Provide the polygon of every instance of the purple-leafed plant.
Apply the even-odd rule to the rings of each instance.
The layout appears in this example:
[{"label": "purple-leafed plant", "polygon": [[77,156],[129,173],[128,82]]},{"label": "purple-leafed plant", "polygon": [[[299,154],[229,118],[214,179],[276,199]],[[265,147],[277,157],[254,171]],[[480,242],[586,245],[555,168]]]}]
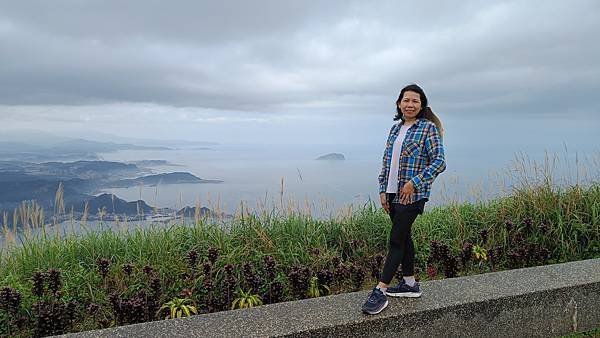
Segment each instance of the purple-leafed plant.
[{"label": "purple-leafed plant", "polygon": [[32,294],[40,298],[42,297],[45,291],[45,284],[46,274],[41,271],[37,271],[33,274],[32,279]]},{"label": "purple-leafed plant", "polygon": [[150,265],[145,265],[142,269],[142,270],[147,277],[152,277],[154,273],[154,268]]},{"label": "purple-leafed plant", "polygon": [[427,260],[429,266],[435,266],[438,264],[442,266],[444,270],[444,273],[447,278],[452,278],[457,276],[458,270],[458,259],[452,253],[448,245],[444,243],[437,241],[433,240],[430,244],[430,252],[429,256]]},{"label": "purple-leafed plant", "polygon": [[349,269],[352,277],[352,284],[354,288],[355,292],[361,289],[365,279],[366,275],[365,270],[360,266],[356,264],[352,264]]},{"label": "purple-leafed plant", "polygon": [[546,223],[542,223],[539,225],[539,229],[541,233],[545,235],[549,233],[550,232],[550,228]]},{"label": "purple-leafed plant", "polygon": [[261,283],[261,279],[256,272],[253,264],[249,262],[245,262],[242,266],[242,270],[246,285],[246,290],[250,290],[254,294],[258,294],[260,287]]},{"label": "purple-leafed plant", "polygon": [[96,263],[98,268],[98,271],[103,280],[106,280],[107,276],[108,275],[111,262],[108,259],[104,258],[99,258]]},{"label": "purple-leafed plant", "polygon": [[295,297],[299,299],[302,299],[306,297],[306,292],[307,292],[310,280],[310,272],[308,268],[303,266],[294,266],[288,274],[288,278],[291,286],[292,291]]},{"label": "purple-leafed plant", "polygon": [[533,228],[533,221],[531,217],[525,217],[527,218],[523,219],[523,224],[525,228],[526,231],[530,232]]},{"label": "purple-leafed plant", "polygon": [[350,277],[350,273],[348,268],[345,264],[340,261],[342,260],[338,260],[338,263],[334,265],[334,271],[333,271],[335,282],[338,285],[343,285],[346,280]]},{"label": "purple-leafed plant", "polygon": [[514,224],[511,220],[507,220],[505,223],[505,228],[508,233],[512,232],[512,231],[514,228]]},{"label": "purple-leafed plant", "polygon": [[62,284],[60,271],[55,269],[50,269],[47,273],[48,290],[54,295],[57,297],[59,296],[59,292]]},{"label": "purple-leafed plant", "polygon": [[462,266],[466,267],[468,262],[471,260],[473,253],[473,243],[469,242],[464,242],[460,257]]},{"label": "purple-leafed plant", "polygon": [[266,284],[266,289],[262,297],[264,303],[266,304],[275,303],[281,301],[283,294],[283,285],[280,281],[276,280],[277,272],[277,263],[273,256],[268,255],[263,258],[263,264],[264,275],[266,278],[265,282]]},{"label": "purple-leafed plant", "polygon": [[132,264],[128,263],[122,265],[122,270],[124,274],[128,277],[130,277],[132,275],[134,266]]},{"label": "purple-leafed plant", "polygon": [[232,303],[235,298],[235,292],[238,285],[234,270],[234,266],[232,264],[228,264],[224,266],[225,278],[223,282],[224,287],[224,291],[222,295],[223,298],[222,303],[222,309],[229,309]]},{"label": "purple-leafed plant", "polygon": [[198,259],[198,253],[197,251],[192,249],[192,250],[189,251],[186,256],[187,263],[190,270],[193,271],[195,270]]},{"label": "purple-leafed plant", "polygon": [[214,248],[209,248],[207,254],[209,262],[214,265],[218,258],[219,254],[219,249],[212,247]]},{"label": "purple-leafed plant", "polygon": [[482,229],[479,233],[479,235],[481,239],[481,241],[484,245],[487,244],[488,239],[489,235],[489,233],[488,229]]},{"label": "purple-leafed plant", "polygon": [[22,295],[17,291],[9,287],[0,288],[0,313],[5,312],[5,316],[0,316],[0,325],[4,326],[6,330],[5,332],[10,336],[14,332],[18,332],[26,324],[26,317],[21,312]]},{"label": "purple-leafed plant", "polygon": [[334,275],[332,271],[326,268],[322,268],[317,274],[318,280],[320,285],[329,286],[330,286],[332,281],[333,281]]},{"label": "purple-leafed plant", "polygon": [[32,304],[32,315],[34,323],[34,331],[35,335],[40,336],[52,335],[66,333],[71,326],[74,320],[74,316],[77,310],[78,305],[75,301],[65,302],[61,297],[62,280],[60,271],[55,269],[51,269],[46,272],[36,272],[33,278],[32,293],[39,299]]},{"label": "purple-leafed plant", "polygon": [[214,311],[215,307],[218,305],[213,294],[213,291],[215,286],[213,278],[213,272],[212,265],[209,261],[203,262],[202,269],[204,274],[203,279],[203,285],[204,301],[207,311],[210,312]]}]

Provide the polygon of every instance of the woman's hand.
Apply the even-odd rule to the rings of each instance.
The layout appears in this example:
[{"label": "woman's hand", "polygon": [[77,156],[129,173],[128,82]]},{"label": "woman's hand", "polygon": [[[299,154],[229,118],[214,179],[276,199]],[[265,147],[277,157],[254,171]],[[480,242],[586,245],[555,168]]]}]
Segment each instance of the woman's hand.
[{"label": "woman's hand", "polygon": [[385,192],[381,192],[383,193],[380,193],[380,201],[382,206],[385,211],[385,212],[389,214],[390,210],[389,208],[389,204],[387,200],[387,195]]},{"label": "woman's hand", "polygon": [[408,204],[412,203],[412,197],[415,191],[412,181],[408,181],[402,188],[401,192],[400,193],[400,203],[405,205]]}]

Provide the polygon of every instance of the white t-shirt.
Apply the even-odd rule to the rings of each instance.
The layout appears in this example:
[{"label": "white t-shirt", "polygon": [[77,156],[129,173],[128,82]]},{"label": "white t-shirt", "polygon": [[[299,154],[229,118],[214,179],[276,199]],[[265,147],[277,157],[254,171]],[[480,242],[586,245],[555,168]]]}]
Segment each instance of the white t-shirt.
[{"label": "white t-shirt", "polygon": [[405,124],[401,126],[397,137],[392,147],[392,155],[389,173],[388,178],[388,183],[386,191],[388,193],[398,193],[398,177],[399,165],[402,147],[403,142],[406,136],[408,130],[414,123],[409,125]]}]

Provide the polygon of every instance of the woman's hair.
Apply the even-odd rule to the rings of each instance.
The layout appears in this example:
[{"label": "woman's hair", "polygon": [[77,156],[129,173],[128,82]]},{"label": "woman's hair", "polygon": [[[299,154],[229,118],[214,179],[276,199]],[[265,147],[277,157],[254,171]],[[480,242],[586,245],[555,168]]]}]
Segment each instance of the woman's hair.
[{"label": "woman's hair", "polygon": [[444,131],[441,121],[428,105],[428,100],[422,88],[415,84],[410,84],[402,89],[396,102],[396,114],[394,118],[394,121],[400,120],[404,121],[403,115],[399,106],[405,92],[409,91],[414,92],[419,94],[421,103],[421,109],[415,118],[424,118],[434,123],[442,136]]}]

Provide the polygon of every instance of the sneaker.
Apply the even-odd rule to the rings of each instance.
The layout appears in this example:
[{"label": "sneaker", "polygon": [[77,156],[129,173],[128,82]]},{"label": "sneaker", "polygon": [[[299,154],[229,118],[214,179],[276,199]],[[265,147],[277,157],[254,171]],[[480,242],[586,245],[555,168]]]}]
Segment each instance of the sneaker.
[{"label": "sneaker", "polygon": [[380,289],[374,288],[372,292],[369,295],[368,299],[362,307],[362,312],[373,315],[377,314],[388,306],[388,301],[386,296]]},{"label": "sneaker", "polygon": [[394,297],[408,297],[415,298],[420,297],[422,293],[419,286],[419,282],[415,282],[414,287],[407,285],[403,279],[397,286],[388,287],[386,291],[386,295]]}]

